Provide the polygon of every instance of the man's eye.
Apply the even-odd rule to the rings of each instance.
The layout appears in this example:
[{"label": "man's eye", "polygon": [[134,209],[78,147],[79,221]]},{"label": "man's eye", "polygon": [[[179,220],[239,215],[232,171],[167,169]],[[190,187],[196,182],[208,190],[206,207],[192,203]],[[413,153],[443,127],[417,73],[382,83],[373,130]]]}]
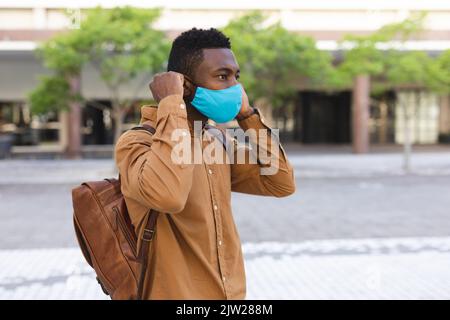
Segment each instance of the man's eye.
[{"label": "man's eye", "polygon": [[226,80],[227,76],[225,75],[219,75],[219,77],[218,75],[219,79],[224,80]]}]

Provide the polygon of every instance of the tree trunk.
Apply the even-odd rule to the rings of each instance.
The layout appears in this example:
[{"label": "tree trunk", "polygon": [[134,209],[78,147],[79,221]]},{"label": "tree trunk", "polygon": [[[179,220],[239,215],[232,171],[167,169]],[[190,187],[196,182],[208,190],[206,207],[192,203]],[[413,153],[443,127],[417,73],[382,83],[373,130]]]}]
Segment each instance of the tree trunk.
[{"label": "tree trunk", "polygon": [[409,112],[406,106],[404,106],[404,142],[403,163],[403,169],[407,174],[410,170],[410,161],[412,148],[411,137],[410,119],[409,115],[407,115]]},{"label": "tree trunk", "polygon": [[124,109],[123,111],[119,104],[114,103],[113,106],[113,110],[114,130],[114,139],[113,144],[115,145],[117,142],[122,133],[123,129],[123,122],[125,114]]},{"label": "tree trunk", "polygon": [[388,117],[388,103],[384,97],[383,97],[381,101],[379,103],[380,117],[379,122],[380,122],[378,134],[378,142],[383,145],[387,143],[388,139],[387,138],[387,133],[388,127],[387,129]]},{"label": "tree trunk", "polygon": [[[411,116],[410,107],[408,107],[409,101],[405,101],[401,103],[401,105],[403,109],[404,125],[404,141],[403,164],[403,168],[406,173],[410,172],[410,164],[412,149],[411,126]],[[406,95],[407,100],[409,100],[408,95]]]},{"label": "tree trunk", "polygon": [[352,112],[352,136],[353,152],[358,154],[367,153],[369,148],[369,109],[370,87],[370,80],[369,75],[358,75],[354,78]]},{"label": "tree trunk", "polygon": [[[74,159],[81,157],[81,147],[82,143],[81,128],[82,115],[81,110],[81,101],[71,101],[69,104],[68,139],[68,143],[67,147],[65,151],[65,155],[67,158]],[[75,96],[80,94],[81,86],[81,79],[79,74],[71,75],[68,79],[71,95]]]},{"label": "tree trunk", "polygon": [[283,134],[285,134],[286,136],[287,131],[288,113],[288,111],[287,102],[284,102],[284,103],[281,110],[282,110],[282,114],[283,128]]},{"label": "tree trunk", "polygon": [[293,140],[296,142],[302,142],[303,138],[303,113],[302,94],[303,93],[299,92],[295,101],[294,111],[293,115],[294,119],[294,131]]},{"label": "tree trunk", "polygon": [[[403,167],[405,172],[408,173],[411,171],[412,145],[413,146],[412,136],[412,132],[413,128],[411,126],[412,120],[418,118],[421,106],[421,101],[420,90],[415,90],[414,95],[411,99],[411,107],[407,109],[407,105],[404,106],[405,120],[405,131],[404,154],[404,160]],[[418,133],[416,129],[416,139],[420,139],[420,130]],[[417,125],[416,128],[420,128]]]}]

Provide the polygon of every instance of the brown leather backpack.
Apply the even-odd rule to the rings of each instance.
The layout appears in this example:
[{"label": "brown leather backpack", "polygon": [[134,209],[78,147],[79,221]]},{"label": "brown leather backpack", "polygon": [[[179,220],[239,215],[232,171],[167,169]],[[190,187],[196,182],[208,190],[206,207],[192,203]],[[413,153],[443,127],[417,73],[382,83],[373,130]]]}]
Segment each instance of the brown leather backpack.
[{"label": "brown leather backpack", "polygon": [[[101,181],[85,182],[72,190],[72,197],[74,213],[73,217],[75,230],[79,245],[86,260],[95,271],[97,276],[97,280],[105,293],[113,299],[142,299],[143,289],[147,265],[149,246],[154,236],[158,212],[150,210],[147,219],[139,252],[137,252],[137,237],[129,216],[125,201],[121,192],[120,179],[105,179]],[[147,124],[132,128],[132,130],[146,130],[154,134],[155,129]]]}]

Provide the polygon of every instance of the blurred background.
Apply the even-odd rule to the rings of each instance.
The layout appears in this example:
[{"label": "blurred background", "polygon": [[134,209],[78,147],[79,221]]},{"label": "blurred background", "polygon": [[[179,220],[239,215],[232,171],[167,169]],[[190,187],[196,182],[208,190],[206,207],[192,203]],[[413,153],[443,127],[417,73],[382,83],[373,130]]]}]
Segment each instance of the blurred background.
[{"label": "blurred background", "polygon": [[[436,0],[422,1],[392,0],[388,1],[318,0],[312,2],[280,0],[276,1],[134,1],[0,0],[0,299],[105,299],[77,246],[72,224],[71,189],[84,181],[116,176],[112,154],[114,144],[120,134],[139,123],[141,105],[154,102],[147,86],[154,74],[165,70],[171,42],[180,32],[193,28],[218,28],[231,38],[232,49],[241,67],[241,80],[253,105],[259,107],[270,126],[280,129],[281,140],[295,169],[297,192],[284,200],[233,194],[233,210],[243,243],[248,281],[248,299],[450,299],[450,3]],[[238,123],[230,122],[225,126],[236,127]]]}]

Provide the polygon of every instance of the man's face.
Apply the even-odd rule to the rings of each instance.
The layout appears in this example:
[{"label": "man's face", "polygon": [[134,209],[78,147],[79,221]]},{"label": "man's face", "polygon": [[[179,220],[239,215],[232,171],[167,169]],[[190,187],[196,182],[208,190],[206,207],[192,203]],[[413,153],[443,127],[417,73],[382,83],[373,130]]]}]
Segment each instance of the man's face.
[{"label": "man's face", "polygon": [[239,66],[232,51],[226,48],[215,48],[211,49],[203,49],[203,59],[194,72],[194,78],[193,80],[197,86],[215,90],[224,89],[237,84],[239,76]]}]

